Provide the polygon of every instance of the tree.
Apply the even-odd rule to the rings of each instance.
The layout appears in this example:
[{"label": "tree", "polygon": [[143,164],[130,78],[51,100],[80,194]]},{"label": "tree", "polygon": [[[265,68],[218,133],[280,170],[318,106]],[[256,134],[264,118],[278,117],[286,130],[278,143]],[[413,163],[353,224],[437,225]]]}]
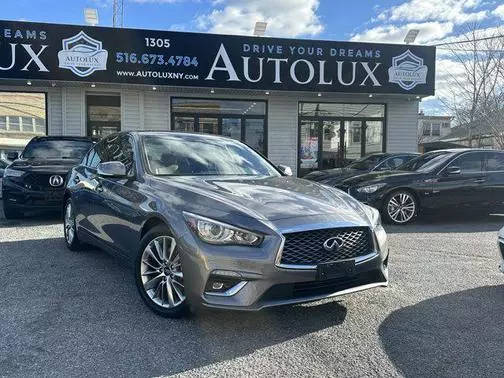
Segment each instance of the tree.
[{"label": "tree", "polygon": [[500,148],[504,149],[504,28],[498,28],[478,29],[478,25],[472,24],[462,36],[457,37],[457,41],[444,44],[438,48],[445,63],[450,68],[446,74],[446,83],[441,90],[440,100],[454,114],[457,125],[466,129],[469,146],[473,146],[475,136],[479,136],[483,131],[492,135]]}]

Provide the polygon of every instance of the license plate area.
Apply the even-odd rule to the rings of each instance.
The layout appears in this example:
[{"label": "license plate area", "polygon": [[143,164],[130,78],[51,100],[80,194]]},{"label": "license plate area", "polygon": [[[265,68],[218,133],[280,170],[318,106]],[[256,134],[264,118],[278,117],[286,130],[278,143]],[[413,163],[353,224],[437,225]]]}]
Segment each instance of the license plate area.
[{"label": "license plate area", "polygon": [[355,260],[346,260],[342,261],[323,263],[317,265],[317,280],[325,280],[337,278],[350,277],[355,275]]}]

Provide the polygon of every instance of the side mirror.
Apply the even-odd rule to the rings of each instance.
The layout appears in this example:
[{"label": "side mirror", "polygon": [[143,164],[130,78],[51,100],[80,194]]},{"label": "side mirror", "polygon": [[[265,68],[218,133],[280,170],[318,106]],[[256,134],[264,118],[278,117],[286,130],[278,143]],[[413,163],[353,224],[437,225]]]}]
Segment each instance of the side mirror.
[{"label": "side mirror", "polygon": [[7,159],[11,161],[17,160],[19,157],[19,156],[18,152],[8,152],[7,155]]},{"label": "side mirror", "polygon": [[449,175],[456,175],[461,173],[461,171],[460,167],[455,166],[451,166],[446,169],[446,173]]},{"label": "side mirror", "polygon": [[112,177],[117,178],[126,177],[127,174],[125,165],[123,163],[116,161],[106,162],[98,164],[97,169],[97,175],[103,177]]},{"label": "side mirror", "polygon": [[292,176],[293,174],[291,168],[288,166],[282,165],[278,165],[277,168],[286,176]]}]

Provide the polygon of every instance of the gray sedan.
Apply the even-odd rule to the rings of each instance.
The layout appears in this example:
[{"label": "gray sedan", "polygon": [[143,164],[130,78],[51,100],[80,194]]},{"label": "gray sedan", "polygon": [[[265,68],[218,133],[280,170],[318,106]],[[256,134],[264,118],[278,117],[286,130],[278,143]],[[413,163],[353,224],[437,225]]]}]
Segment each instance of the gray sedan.
[{"label": "gray sedan", "polygon": [[164,132],[131,132],[111,135],[98,143],[69,175],[64,200],[64,233],[67,246],[72,250],[78,250],[84,242],[100,247],[131,261],[139,294],[151,309],[162,316],[178,317],[186,313],[189,308],[205,307],[242,310],[259,310],[265,307],[311,301],[337,296],[388,284],[388,249],[387,238],[377,210],[362,204],[337,189],[290,176],[288,167],[274,165],[246,145],[224,137],[195,134]]}]

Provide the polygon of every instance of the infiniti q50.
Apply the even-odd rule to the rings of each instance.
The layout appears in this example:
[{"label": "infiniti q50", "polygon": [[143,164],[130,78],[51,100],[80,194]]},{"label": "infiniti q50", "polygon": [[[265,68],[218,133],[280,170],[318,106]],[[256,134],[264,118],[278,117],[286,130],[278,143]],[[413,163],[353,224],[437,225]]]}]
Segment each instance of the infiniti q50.
[{"label": "infiniti q50", "polygon": [[226,309],[257,310],[271,306],[311,301],[388,284],[388,249],[386,233],[382,227],[378,211],[357,201],[340,190],[291,176],[286,166],[276,166],[247,146],[237,141],[219,136],[166,132],[131,132],[111,135],[96,144],[69,175],[65,194],[64,221],[64,237],[69,250],[78,250],[85,244],[92,244],[124,257],[132,263],[136,285],[143,300],[155,312],[163,316],[176,317],[185,314],[187,309],[201,306]]}]

